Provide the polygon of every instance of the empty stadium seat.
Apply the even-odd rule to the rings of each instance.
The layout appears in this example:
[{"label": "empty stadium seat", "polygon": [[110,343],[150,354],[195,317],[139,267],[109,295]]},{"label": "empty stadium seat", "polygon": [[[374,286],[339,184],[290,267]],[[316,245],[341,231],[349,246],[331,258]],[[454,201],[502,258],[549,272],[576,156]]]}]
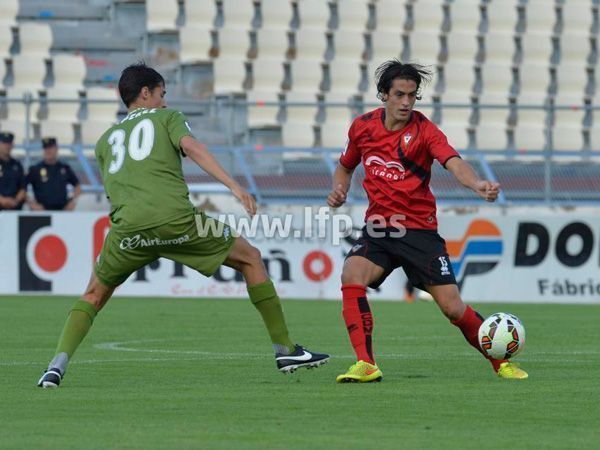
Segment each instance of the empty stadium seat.
[{"label": "empty stadium seat", "polygon": [[[317,99],[315,95],[305,93],[291,92],[285,95],[287,104],[286,109],[286,119],[282,127],[282,138],[284,146],[297,147],[310,147],[314,145],[314,129],[315,119],[318,109],[316,103]],[[293,103],[307,103],[303,105],[294,106]]]},{"label": "empty stadium seat", "polygon": [[179,59],[182,64],[186,64],[210,61],[210,53],[213,43],[211,35],[211,31],[203,27],[199,27],[190,25],[187,25],[179,29],[179,40],[180,44]]},{"label": "empty stadium seat", "polygon": [[293,12],[290,0],[261,0],[260,5],[262,21],[261,28],[264,30],[290,29],[290,24]]},{"label": "empty stadium seat", "polygon": [[199,27],[206,29],[210,29],[214,27],[214,22],[217,12],[216,4],[214,0],[205,0],[201,1],[193,0],[185,0],[184,6],[185,14],[185,25]]},{"label": "empty stadium seat", "polygon": [[[519,150],[525,149],[532,150],[541,150],[545,148],[547,142],[546,135],[546,121],[548,113],[545,109],[519,109],[517,112],[517,123],[514,129],[514,140],[515,148]],[[541,106],[544,104],[537,95],[521,93],[518,98],[518,105],[524,105]]]},{"label": "empty stadium seat", "polygon": [[12,58],[12,67],[14,79],[13,83],[13,87],[19,89],[37,91],[43,89],[43,82],[46,76],[46,65],[44,59],[43,59],[36,55],[25,55],[21,54]]},{"label": "empty stadium seat", "polygon": [[588,83],[588,76],[586,67],[579,63],[575,63],[561,62],[556,68],[557,90],[558,96],[563,97],[568,97],[582,99],[585,94],[586,87]]},{"label": "empty stadium seat", "polygon": [[547,0],[528,0],[526,4],[526,29],[527,33],[535,32],[542,33],[549,35],[553,33],[553,28],[556,22],[556,15],[554,2],[550,2]]},{"label": "empty stadium seat", "polygon": [[80,107],[79,92],[74,89],[62,88],[51,88],[46,91],[46,98],[48,103],[47,110],[47,120],[54,121],[64,121],[73,123],[78,121],[78,114]]},{"label": "empty stadium seat", "polygon": [[313,29],[313,31],[320,30],[324,32],[326,30],[328,22],[330,18],[330,10],[328,2],[320,0],[303,0],[297,3],[299,18],[299,29]]},{"label": "empty stadium seat", "polygon": [[43,23],[23,22],[19,24],[20,55],[35,55],[41,57],[47,57],[52,43],[52,32],[50,26]]},{"label": "empty stadium seat", "polygon": [[152,32],[173,31],[177,29],[176,21],[178,14],[178,0],[146,0],[146,27],[147,31]]},{"label": "empty stadium seat", "polygon": [[582,67],[587,66],[587,58],[591,51],[591,44],[589,35],[585,33],[567,32],[563,32],[560,37],[560,65],[567,63],[578,64]]},{"label": "empty stadium seat", "polygon": [[403,50],[403,44],[400,32],[396,31],[383,30],[377,29],[371,33],[371,40],[372,54],[371,61],[379,64],[380,63],[391,58],[399,58]]},{"label": "empty stadium seat", "polygon": [[450,61],[458,59],[461,60],[466,60],[475,61],[478,49],[478,40],[476,32],[467,31],[453,31],[446,36],[447,41],[448,55]]},{"label": "empty stadium seat", "polygon": [[589,34],[593,21],[593,14],[592,14],[590,2],[568,1],[562,3],[561,8],[563,21],[562,38],[573,33]]},{"label": "empty stadium seat", "polygon": [[236,58],[231,59],[229,58],[220,57],[213,61],[213,92],[217,94],[240,93],[244,91],[244,84],[247,75],[246,64],[244,61]]},{"label": "empty stadium seat", "polygon": [[250,30],[247,28],[240,28],[224,27],[219,30],[218,37],[218,58],[224,57],[230,59],[236,59],[245,60],[250,46]]},{"label": "empty stadium seat", "polygon": [[361,80],[361,68],[357,61],[343,60],[333,60],[328,65],[330,83],[329,92],[345,94],[347,96],[353,94],[358,93],[359,89],[359,84]]},{"label": "empty stadium seat", "polygon": [[444,83],[444,95],[450,94],[454,95],[459,94],[466,99],[472,95],[475,82],[475,76],[474,63],[465,61],[458,60],[458,61],[451,60],[443,67]]},{"label": "empty stadium seat", "polygon": [[247,92],[247,95],[246,99],[248,103],[247,112],[247,123],[249,128],[259,128],[271,126],[276,126],[278,122],[277,118],[280,106],[269,104],[279,102],[279,97],[277,93],[272,90],[266,91],[257,91],[253,90]]},{"label": "empty stadium seat", "polygon": [[450,22],[451,32],[459,31],[465,33],[471,33],[475,34],[477,32],[481,19],[481,15],[480,11],[481,3],[479,0],[459,0],[461,1],[456,1],[450,4]]},{"label": "empty stadium seat", "polygon": [[[26,117],[27,112],[25,103],[22,101],[11,101],[7,103],[7,120],[19,122],[24,122]],[[31,95],[32,100],[39,100],[39,93],[37,90],[33,90],[28,87],[23,88],[17,87],[12,87],[5,90],[6,94],[6,98],[17,100],[15,99],[23,100],[25,95]],[[37,122],[37,116],[39,108],[39,102],[35,102],[30,104],[30,115],[29,117],[31,122]]]},{"label": "empty stadium seat", "polygon": [[553,47],[552,46],[552,41],[551,36],[539,33],[529,32],[520,36],[520,39],[522,51],[522,61],[523,61],[529,64],[536,63],[543,65],[549,65]]},{"label": "empty stadium seat", "polygon": [[78,55],[64,53],[62,54],[56,54],[52,56],[52,63],[54,78],[54,87],[67,88],[74,90],[80,89],[82,88],[86,73],[86,66],[84,58]]},{"label": "empty stadium seat", "polygon": [[254,4],[252,0],[237,0],[235,1],[224,1],[222,2],[224,22],[223,26],[229,28],[236,28],[249,29],[255,13]]},{"label": "empty stadium seat", "polygon": [[512,34],[499,32],[492,34],[488,33],[485,38],[485,44],[484,58],[486,63],[490,62],[494,63],[509,64],[513,62],[516,48],[515,38]]},{"label": "empty stadium seat", "polygon": [[274,92],[278,92],[281,88],[284,77],[284,68],[282,60],[272,59],[266,59],[258,58],[252,62],[252,78],[253,82],[251,90],[263,92],[269,91]]},{"label": "empty stadium seat", "polygon": [[98,87],[86,89],[87,105],[87,119],[81,122],[81,129],[82,141],[84,144],[93,145],[106,130],[116,122],[120,103],[117,91],[113,89]]},{"label": "empty stadium seat", "polygon": [[304,61],[311,60],[323,61],[327,43],[325,31],[326,30],[306,28],[297,29],[294,35],[294,51],[295,59]]},{"label": "empty stadium seat", "polygon": [[485,6],[488,23],[488,36],[494,36],[498,33],[504,33],[506,34],[514,32],[518,21],[518,14],[517,5],[520,0],[493,0],[490,2],[486,2]]},{"label": "empty stadium seat", "polygon": [[439,59],[441,47],[439,32],[430,30],[415,30],[410,33],[409,38],[410,60],[418,62],[427,65],[435,64]]},{"label": "empty stadium seat", "polygon": [[[468,129],[471,128],[470,121],[472,113],[471,100],[467,93],[462,93],[454,91],[446,92],[441,96],[442,104],[440,129],[446,134],[451,145],[458,149],[466,148],[469,143],[469,136]],[[449,104],[463,105],[463,107],[459,107],[445,106]]]},{"label": "empty stadium seat", "polygon": [[13,36],[11,28],[8,26],[0,26],[0,57],[5,57],[9,55],[10,50],[13,40]]},{"label": "empty stadium seat", "polygon": [[519,90],[520,97],[521,96],[527,95],[528,99],[535,102],[540,103],[548,96],[548,91],[550,80],[550,72],[548,67],[526,62],[528,63],[520,65],[518,70]]},{"label": "empty stadium seat", "polygon": [[6,27],[7,28],[14,26],[16,23],[16,19],[19,7],[19,0],[2,0],[0,3],[0,24],[2,28]]},{"label": "empty stadium seat", "polygon": [[336,31],[333,35],[333,39],[335,52],[334,58],[338,60],[342,59],[351,60],[358,62],[362,61],[365,48],[364,34],[361,31],[344,29]]},{"label": "empty stadium seat", "polygon": [[[53,120],[45,120],[40,122],[40,136],[51,136],[56,137],[60,145],[70,145],[74,143],[75,137],[74,122]],[[61,147],[61,156],[72,156],[73,152],[69,149],[65,147]]]},{"label": "empty stadium seat", "polygon": [[367,20],[369,15],[368,6],[368,0],[339,0],[336,2],[338,18],[337,30],[342,30],[358,32],[360,33],[366,29]]},{"label": "empty stadium seat", "polygon": [[405,25],[407,14],[406,8],[403,0],[379,0],[375,2],[376,12],[376,30],[381,31],[387,31],[401,33],[403,30]]},{"label": "empty stadium seat", "polygon": [[284,60],[286,55],[289,46],[289,42],[288,31],[285,29],[276,29],[262,28],[256,31],[257,52],[258,58],[262,59],[269,58]]},{"label": "empty stadium seat", "polygon": [[[479,97],[478,124],[475,130],[475,143],[477,148],[481,150],[501,150],[507,148],[507,136],[508,118],[510,114],[509,104],[507,95],[498,93],[499,94],[490,93]],[[486,108],[485,105],[501,105],[506,106],[503,108]]]},{"label": "empty stadium seat", "polygon": [[514,78],[513,68],[506,64],[500,63],[487,62],[481,66],[481,96],[493,95],[500,96],[505,99],[511,92],[511,88]]},{"label": "empty stadium seat", "polygon": [[414,19],[414,30],[419,31],[430,31],[434,33],[440,33],[444,17],[443,8],[444,0],[419,0],[415,3],[412,3]]},{"label": "empty stadium seat", "polygon": [[301,92],[301,93],[313,95],[320,90],[320,85],[323,79],[323,70],[321,62],[313,60],[295,60],[290,63],[290,70],[292,82],[291,89],[294,92]]},{"label": "empty stadium seat", "polygon": [[[583,133],[583,121],[585,113],[581,97],[571,97],[564,96],[556,99],[555,106],[552,130],[552,143],[553,149],[562,151],[569,150],[577,151],[582,149],[584,144]],[[565,106],[570,107],[567,109],[556,109],[560,106]]]}]

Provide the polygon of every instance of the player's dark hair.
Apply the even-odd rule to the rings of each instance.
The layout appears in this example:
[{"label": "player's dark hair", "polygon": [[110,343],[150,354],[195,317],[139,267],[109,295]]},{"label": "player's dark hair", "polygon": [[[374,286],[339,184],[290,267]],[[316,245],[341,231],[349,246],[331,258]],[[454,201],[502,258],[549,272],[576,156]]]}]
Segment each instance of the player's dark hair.
[{"label": "player's dark hair", "polygon": [[138,62],[127,67],[122,71],[118,86],[120,95],[122,100],[127,107],[136,100],[144,86],[151,90],[155,89],[159,85],[164,85],[164,79],[157,71],[152,68],[147,66],[144,62]]},{"label": "player's dark hair", "polygon": [[378,92],[377,96],[381,101],[383,95],[389,93],[394,79],[401,79],[414,81],[417,86],[418,100],[420,100],[420,88],[421,84],[426,84],[430,82],[432,73],[426,66],[414,63],[404,63],[396,59],[391,59],[381,64],[375,71],[376,86]]}]

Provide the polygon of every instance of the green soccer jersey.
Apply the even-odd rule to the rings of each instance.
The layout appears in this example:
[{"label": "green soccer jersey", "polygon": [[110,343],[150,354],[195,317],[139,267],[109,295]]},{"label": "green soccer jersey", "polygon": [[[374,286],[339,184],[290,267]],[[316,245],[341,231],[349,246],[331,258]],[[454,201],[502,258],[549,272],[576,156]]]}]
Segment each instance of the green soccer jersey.
[{"label": "green soccer jersey", "polygon": [[192,134],[182,113],[175,110],[163,108],[146,109],[139,108],[132,111],[118,124],[107,130],[97,142],[95,152],[106,191],[112,206],[110,215],[112,226],[121,231],[134,231],[159,226],[187,215],[193,214],[194,208],[189,199],[189,192],[184,180],[181,162],[180,143],[181,138]]}]

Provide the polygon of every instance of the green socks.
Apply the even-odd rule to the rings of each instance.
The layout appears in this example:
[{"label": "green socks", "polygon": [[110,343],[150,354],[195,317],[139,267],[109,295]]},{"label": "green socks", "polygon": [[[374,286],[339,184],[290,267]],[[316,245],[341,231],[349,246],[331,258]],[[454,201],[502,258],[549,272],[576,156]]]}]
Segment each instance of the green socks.
[{"label": "green socks", "polygon": [[55,354],[66,353],[70,359],[77,348],[90,329],[97,312],[95,308],[90,303],[80,300],[73,305],[60,337]]},{"label": "green socks", "polygon": [[277,352],[282,347],[286,347],[289,352],[293,351],[295,347],[289,337],[289,333],[286,325],[280,301],[272,282],[269,280],[253,286],[248,286],[249,298],[261,315]]}]

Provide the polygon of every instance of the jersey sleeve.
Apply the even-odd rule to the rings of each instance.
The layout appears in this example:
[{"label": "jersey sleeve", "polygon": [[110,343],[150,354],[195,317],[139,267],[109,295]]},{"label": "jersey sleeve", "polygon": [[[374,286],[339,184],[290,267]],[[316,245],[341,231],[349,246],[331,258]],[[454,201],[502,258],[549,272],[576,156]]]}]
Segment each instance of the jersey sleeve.
[{"label": "jersey sleeve", "polygon": [[433,158],[437,160],[442,165],[445,167],[446,162],[453,157],[460,157],[460,155],[448,142],[446,135],[436,126],[432,124],[428,141],[429,141],[429,151]]},{"label": "jersey sleeve", "polygon": [[169,135],[169,138],[174,147],[178,150],[180,149],[180,142],[183,137],[188,136],[194,137],[190,127],[184,114],[178,111],[174,111],[169,117],[167,121],[167,127]]},{"label": "jersey sleeve", "polygon": [[34,166],[30,166],[28,172],[25,177],[25,186],[29,185],[29,184],[33,185],[35,180],[35,170],[36,170]]},{"label": "jersey sleeve", "polygon": [[346,145],[339,160],[340,164],[346,168],[351,170],[355,168],[360,163],[361,159],[361,154],[356,141],[356,121],[354,121],[351,126],[348,132],[348,136]]}]

